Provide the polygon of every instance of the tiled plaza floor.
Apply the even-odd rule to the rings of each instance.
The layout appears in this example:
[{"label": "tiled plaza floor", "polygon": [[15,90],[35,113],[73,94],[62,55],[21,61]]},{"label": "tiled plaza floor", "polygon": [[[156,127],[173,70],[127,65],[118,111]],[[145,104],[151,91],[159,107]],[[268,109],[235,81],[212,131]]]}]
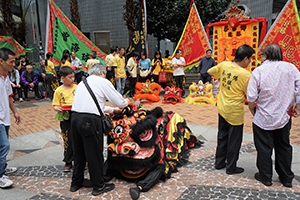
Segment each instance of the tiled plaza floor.
[{"label": "tiled plaza floor", "polygon": [[[51,105],[37,106],[33,105],[38,101],[34,101],[35,102],[17,103],[16,105],[23,108],[18,111],[22,119],[22,123],[19,125],[12,123],[10,131],[10,138],[31,133],[52,129],[59,128],[59,122],[54,119],[55,113]],[[182,103],[174,105],[168,104],[162,104],[162,102],[156,102],[158,103],[148,104],[143,106],[143,109],[152,109],[158,106],[162,107],[164,111],[173,111],[178,113],[185,118],[188,124],[193,124],[209,126],[218,127],[218,114],[217,107],[211,104],[204,106],[197,106],[186,103]],[[290,138],[292,144],[300,146],[300,118],[292,118],[292,126]],[[252,122],[253,118],[251,113],[250,113],[247,104],[244,106],[245,114],[244,132],[252,133]],[[43,102],[47,103],[47,100],[41,100],[38,102]],[[13,123],[14,117],[11,117]],[[30,106],[34,107],[26,107],[26,105]]]},{"label": "tiled plaza floor", "polygon": [[[203,147],[191,151],[190,162],[179,169],[179,172],[172,174],[172,177],[165,182],[161,181],[149,191],[145,193],[141,193],[140,199],[177,199],[181,200],[188,199],[294,199],[300,199],[300,177],[296,173],[295,181],[292,188],[283,187],[277,180],[273,180],[273,186],[267,187],[255,180],[252,176],[242,175],[227,175],[223,170],[218,171],[213,168],[216,141],[206,141]],[[78,191],[74,193],[69,191],[72,173],[62,173],[63,163],[59,165],[29,165],[23,166],[20,162],[19,170],[10,177],[15,183],[11,191],[12,193],[16,190],[34,192],[28,199],[125,199],[130,199],[129,190],[130,187],[135,187],[135,183],[129,183],[122,180],[114,179],[110,182],[115,183],[115,189],[108,193],[95,197],[91,195],[92,188],[82,188]],[[57,136],[57,141],[50,139],[41,146],[43,148],[29,148],[26,150],[15,151],[13,159],[21,159],[39,152],[52,151],[51,148],[61,149],[61,138],[56,130],[59,128],[59,122],[53,118],[55,114],[49,101],[44,100],[19,103],[15,103],[22,118],[22,122],[19,126],[13,123],[10,130],[10,138],[14,139],[21,138],[25,140],[25,137],[47,130],[53,130],[53,134]],[[151,109],[157,106],[161,107],[166,111],[175,111],[185,118],[188,124],[208,126],[209,127],[217,127],[217,122],[218,114],[216,105],[196,106],[185,103],[173,105],[166,105],[159,102],[149,105],[145,105],[143,109]],[[300,147],[300,118],[293,119],[291,135],[291,143]],[[243,143],[240,157],[254,159],[256,154],[253,142],[250,140]],[[252,116],[245,105],[245,121],[244,132],[252,133]],[[89,177],[86,171],[86,177]]]}]

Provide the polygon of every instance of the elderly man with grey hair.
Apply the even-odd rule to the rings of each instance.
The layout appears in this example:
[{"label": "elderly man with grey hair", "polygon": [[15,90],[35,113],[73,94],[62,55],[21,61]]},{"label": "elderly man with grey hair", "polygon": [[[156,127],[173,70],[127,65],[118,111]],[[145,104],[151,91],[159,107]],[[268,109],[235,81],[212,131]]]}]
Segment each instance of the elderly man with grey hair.
[{"label": "elderly man with grey hair", "polygon": [[[84,178],[84,171],[86,162],[87,162],[90,176],[93,187],[92,195],[96,196],[114,189],[114,184],[105,183],[103,176],[103,134],[102,125],[100,117],[100,114],[94,101],[86,87],[83,81],[77,86],[73,102],[72,111],[73,111],[72,115],[71,124],[73,137],[74,151],[75,155],[74,160],[74,167],[72,181],[70,191],[73,192],[77,191],[82,185]],[[94,64],[90,69],[90,76],[86,79],[97,100],[102,112],[106,113],[121,112],[122,108],[128,106],[128,100],[123,98],[115,89],[111,82],[106,79],[106,68],[101,64]],[[106,100],[108,100],[114,107],[105,106]]]},{"label": "elderly man with grey hair", "polygon": [[289,138],[291,126],[291,117],[297,117],[300,113],[300,73],[296,66],[290,63],[282,61],[283,59],[281,48],[276,44],[270,44],[265,47],[262,52],[266,59],[259,68],[256,68],[253,72],[250,78],[247,90],[247,97],[249,104],[249,108],[254,117],[253,122],[254,143],[257,150],[257,163],[258,173],[255,174],[255,178],[267,186],[272,186],[272,153],[274,148],[275,154],[275,169],[282,184],[286,187],[292,187],[292,181],[294,177],[294,174],[291,169],[292,157],[292,147],[290,144]]},{"label": "elderly man with grey hair", "polygon": [[24,91],[25,100],[27,101],[31,101],[30,100],[28,97],[28,89],[33,89],[35,93],[35,100],[39,100],[38,93],[38,77],[35,71],[33,71],[33,69],[31,65],[27,65],[26,68],[26,69],[21,75],[21,83],[23,87]]}]

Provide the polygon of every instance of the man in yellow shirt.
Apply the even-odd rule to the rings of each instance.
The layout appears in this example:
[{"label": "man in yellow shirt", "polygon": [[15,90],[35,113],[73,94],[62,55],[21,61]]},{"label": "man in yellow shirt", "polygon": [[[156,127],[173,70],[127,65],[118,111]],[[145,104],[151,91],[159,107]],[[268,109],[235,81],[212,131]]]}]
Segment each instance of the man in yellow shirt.
[{"label": "man in yellow shirt", "polygon": [[115,70],[116,86],[118,92],[119,92],[122,96],[124,91],[125,85],[125,81],[127,77],[126,75],[125,66],[125,60],[124,56],[123,56],[125,52],[125,48],[123,47],[121,47],[119,53],[114,59],[114,66],[117,67],[113,70]]},{"label": "man in yellow shirt", "polygon": [[215,167],[217,169],[221,169],[226,167],[226,173],[229,174],[243,173],[244,169],[236,166],[237,161],[239,157],[239,151],[241,146],[243,133],[244,115],[244,109],[245,97],[247,93],[247,87],[250,76],[250,72],[244,69],[251,63],[252,54],[255,52],[251,46],[245,44],[238,48],[235,54],[235,58],[233,62],[227,61],[221,63],[214,67],[209,69],[208,73],[218,79],[220,79],[220,90],[217,104],[219,113],[218,134],[218,138],[216,154]]},{"label": "man in yellow shirt", "polygon": [[90,54],[90,59],[87,60],[86,65],[86,67],[89,75],[89,69],[95,64],[100,63],[100,61],[96,59],[97,53],[94,51],[93,50]]}]

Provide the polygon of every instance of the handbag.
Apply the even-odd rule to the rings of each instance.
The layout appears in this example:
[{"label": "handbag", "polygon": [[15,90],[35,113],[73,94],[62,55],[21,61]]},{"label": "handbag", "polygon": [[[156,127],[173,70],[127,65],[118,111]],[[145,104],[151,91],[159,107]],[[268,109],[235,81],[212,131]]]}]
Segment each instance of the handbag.
[{"label": "handbag", "polygon": [[148,76],[149,70],[150,69],[146,69],[144,70],[140,70],[140,76],[144,78]]},{"label": "handbag", "polygon": [[160,71],[159,74],[159,81],[158,79],[159,83],[166,83],[167,81],[167,76],[165,71],[163,70],[164,71]]},{"label": "handbag", "polygon": [[106,135],[108,135],[110,131],[114,128],[112,123],[111,120],[108,115],[104,114],[103,113],[94,94],[87,82],[86,78],[84,81],[83,79],[83,82],[85,85],[90,94],[94,101],[96,105],[101,116],[100,116],[102,123],[103,133]]}]

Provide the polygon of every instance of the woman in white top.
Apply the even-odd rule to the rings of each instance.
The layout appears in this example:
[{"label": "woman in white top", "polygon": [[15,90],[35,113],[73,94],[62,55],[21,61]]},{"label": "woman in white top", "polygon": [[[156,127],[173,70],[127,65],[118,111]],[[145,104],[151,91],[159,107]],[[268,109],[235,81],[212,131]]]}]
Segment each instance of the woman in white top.
[{"label": "woman in white top", "polygon": [[19,98],[19,102],[23,102],[22,93],[22,91],[20,83],[20,75],[18,70],[17,69],[13,69],[13,70],[11,73],[10,71],[7,73],[9,77],[12,88],[14,93],[15,93],[15,90],[17,90]]},{"label": "woman in white top", "polygon": [[184,68],[186,64],[184,57],[182,57],[182,53],[180,49],[177,49],[176,51],[176,55],[172,60],[172,65],[174,70],[173,72],[173,76],[175,80],[176,84],[176,88],[178,88],[182,89],[182,96],[184,96],[183,83],[183,79],[185,74],[184,73]]}]

